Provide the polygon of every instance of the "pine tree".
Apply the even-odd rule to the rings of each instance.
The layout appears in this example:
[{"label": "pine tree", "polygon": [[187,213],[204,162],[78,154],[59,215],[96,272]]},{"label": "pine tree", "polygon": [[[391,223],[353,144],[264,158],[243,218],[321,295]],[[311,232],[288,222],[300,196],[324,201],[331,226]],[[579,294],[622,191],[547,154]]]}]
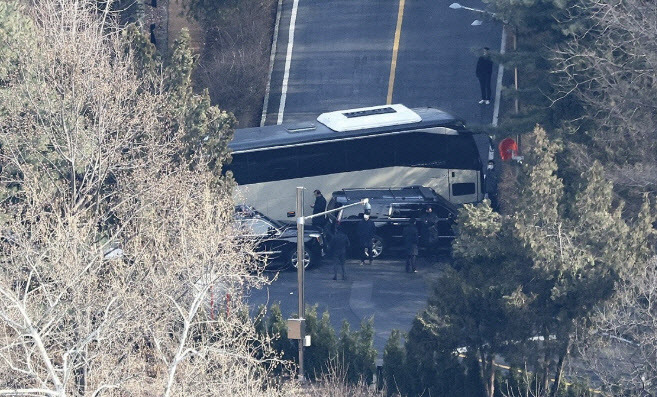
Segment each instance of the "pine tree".
[{"label": "pine tree", "polygon": [[172,129],[183,132],[183,138],[186,148],[186,152],[179,154],[188,160],[201,153],[209,162],[209,166],[219,176],[222,164],[230,160],[227,144],[231,140],[236,121],[233,115],[211,105],[209,93],[206,88],[201,94],[195,94],[192,78],[192,73],[197,59],[190,46],[191,38],[187,30],[183,29],[180,36],[174,43],[171,57],[168,62],[165,75],[165,89],[169,94],[170,123]]},{"label": "pine tree", "polygon": [[405,357],[406,353],[401,342],[401,334],[399,330],[392,330],[389,338],[384,348],[383,359],[383,376],[387,391],[389,397],[394,394],[400,394],[408,388],[406,382],[409,375],[405,371]]},{"label": "pine tree", "polygon": [[320,319],[318,318],[317,309],[317,305],[306,309],[306,334],[311,336],[311,345],[305,349],[304,362],[306,374],[309,379],[315,379],[326,373],[331,360],[335,358],[336,354],[336,340],[335,333],[330,322],[329,312],[325,311]]},{"label": "pine tree", "polygon": [[272,345],[276,351],[280,352],[283,359],[291,361],[296,360],[296,346],[287,338],[287,325],[280,308],[279,304],[272,304],[269,310],[270,312],[268,324],[268,330],[269,334],[273,339]]}]

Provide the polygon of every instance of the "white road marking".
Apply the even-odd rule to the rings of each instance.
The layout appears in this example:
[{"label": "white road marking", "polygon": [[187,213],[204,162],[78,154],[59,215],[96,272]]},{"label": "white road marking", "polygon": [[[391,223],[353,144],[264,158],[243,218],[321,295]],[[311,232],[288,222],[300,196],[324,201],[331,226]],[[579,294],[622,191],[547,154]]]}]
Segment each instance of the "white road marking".
[{"label": "white road marking", "polygon": [[[493,118],[492,121],[492,126],[497,127],[498,123],[499,110],[501,94],[502,82],[504,67],[502,63],[498,64],[498,69],[496,89]],[[502,32],[502,36],[500,50],[500,54],[504,54],[506,45],[506,28],[503,24]]]},{"label": "white road marking", "polygon": [[273,72],[276,51],[280,25],[280,18],[282,10],[282,4],[283,0],[278,0],[277,10],[273,37],[270,56],[270,60],[269,73],[267,82],[265,95],[263,103],[263,107],[260,126],[265,126],[266,118],[268,110],[268,105],[270,93],[271,80]]},{"label": "white road marking", "polygon": [[298,7],[299,0],[294,0],[290,22],[288,43],[286,59],[281,95],[277,124],[282,124],[284,114],[288,84],[292,55],[296,19]]}]

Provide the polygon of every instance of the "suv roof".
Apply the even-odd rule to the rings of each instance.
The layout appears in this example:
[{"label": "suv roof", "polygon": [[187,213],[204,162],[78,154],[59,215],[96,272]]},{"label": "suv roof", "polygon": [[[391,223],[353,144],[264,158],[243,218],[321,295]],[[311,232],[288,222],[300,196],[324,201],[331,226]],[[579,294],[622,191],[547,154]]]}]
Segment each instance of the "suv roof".
[{"label": "suv roof", "polygon": [[436,193],[433,189],[422,186],[411,186],[399,188],[357,188],[343,189],[339,191],[333,192],[332,196],[341,204],[347,204],[353,202],[357,202],[367,197],[371,201],[419,202],[427,202],[425,203],[437,202],[444,203],[451,208],[455,208],[454,205]]}]

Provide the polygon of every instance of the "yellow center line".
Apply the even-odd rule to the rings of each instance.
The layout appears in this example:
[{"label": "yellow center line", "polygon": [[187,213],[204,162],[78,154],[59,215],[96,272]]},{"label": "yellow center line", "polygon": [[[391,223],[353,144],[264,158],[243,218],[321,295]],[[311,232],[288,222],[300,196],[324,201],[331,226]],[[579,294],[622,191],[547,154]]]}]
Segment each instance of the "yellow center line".
[{"label": "yellow center line", "polygon": [[405,0],[400,0],[398,14],[397,22],[394,40],[389,82],[387,97],[387,104],[392,104],[392,99],[395,77],[397,63],[397,59],[402,26],[404,8]]}]

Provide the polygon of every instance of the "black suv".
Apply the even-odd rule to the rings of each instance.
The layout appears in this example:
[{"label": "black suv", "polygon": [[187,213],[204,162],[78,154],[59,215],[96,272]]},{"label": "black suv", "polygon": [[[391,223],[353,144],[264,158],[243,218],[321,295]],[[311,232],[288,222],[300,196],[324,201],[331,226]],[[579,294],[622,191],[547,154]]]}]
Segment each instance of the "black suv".
[{"label": "black suv", "polygon": [[[373,242],[373,255],[376,257],[395,248],[402,248],[404,243],[401,229],[413,219],[417,219],[420,236],[420,248],[427,250],[436,250],[442,247],[449,247],[451,242],[454,238],[452,227],[457,215],[457,208],[430,188],[418,186],[400,188],[375,188],[345,189],[334,192],[328,204],[327,209],[338,208],[348,204],[356,203],[367,197],[371,206],[370,217],[374,222],[376,227],[376,235]],[[330,216],[329,220],[333,225],[340,224],[349,237],[353,247],[358,247],[356,231],[358,222],[363,218],[364,212],[363,206],[353,206],[337,212],[337,216]],[[430,214],[426,208],[431,208]]]},{"label": "black suv", "polygon": [[[297,231],[296,224],[283,223],[272,219],[259,212],[252,207],[240,205],[235,207],[235,222],[240,233],[239,238],[255,241],[255,250],[266,264],[267,268],[280,270],[288,268],[296,269],[297,263]],[[319,263],[322,255],[323,235],[320,229],[304,224],[304,235],[305,253],[304,264],[307,268]]]}]

